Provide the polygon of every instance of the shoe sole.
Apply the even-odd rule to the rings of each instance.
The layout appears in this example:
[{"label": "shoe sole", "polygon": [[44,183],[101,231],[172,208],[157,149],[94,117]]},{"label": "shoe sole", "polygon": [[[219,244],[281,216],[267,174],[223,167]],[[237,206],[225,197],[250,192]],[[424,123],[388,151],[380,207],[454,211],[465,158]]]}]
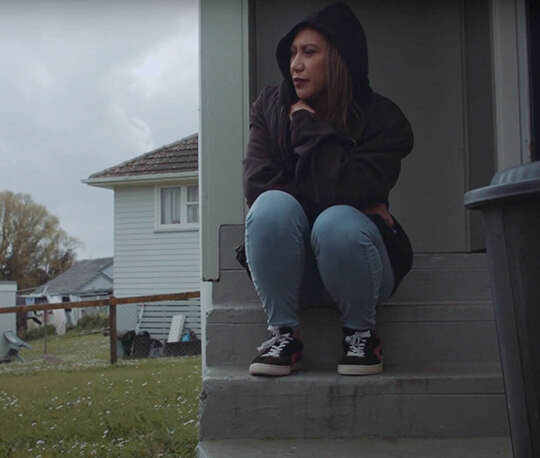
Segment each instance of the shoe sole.
[{"label": "shoe sole", "polygon": [[337,370],[340,375],[352,375],[352,376],[356,375],[360,376],[365,375],[374,375],[379,374],[383,372],[383,366],[382,361],[380,364],[374,365],[343,365],[339,364]]},{"label": "shoe sole", "polygon": [[297,370],[301,368],[301,361],[299,361],[290,366],[283,366],[275,365],[260,363],[252,363],[249,367],[249,373],[252,375],[282,376],[290,375],[292,371]]}]

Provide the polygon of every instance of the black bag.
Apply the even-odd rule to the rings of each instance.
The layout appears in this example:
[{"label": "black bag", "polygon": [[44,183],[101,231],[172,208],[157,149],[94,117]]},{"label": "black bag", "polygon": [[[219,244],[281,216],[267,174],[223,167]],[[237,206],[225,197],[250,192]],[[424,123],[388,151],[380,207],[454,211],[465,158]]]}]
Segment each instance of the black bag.
[{"label": "black bag", "polygon": [[236,255],[236,259],[241,266],[245,269],[250,279],[252,279],[251,274],[247,261],[245,249],[245,245],[246,244],[242,243],[235,248]]},{"label": "black bag", "polygon": [[394,289],[392,294],[396,291],[397,287],[406,274],[411,270],[413,262],[413,251],[411,243],[403,228],[394,216],[394,225],[391,227],[386,224],[381,216],[375,214],[373,215],[368,215],[377,227],[381,235],[391,262],[394,278]]},{"label": "black bag", "polygon": [[139,358],[149,357],[149,355],[152,344],[152,339],[150,335],[146,330],[134,336],[131,355],[134,357]]}]

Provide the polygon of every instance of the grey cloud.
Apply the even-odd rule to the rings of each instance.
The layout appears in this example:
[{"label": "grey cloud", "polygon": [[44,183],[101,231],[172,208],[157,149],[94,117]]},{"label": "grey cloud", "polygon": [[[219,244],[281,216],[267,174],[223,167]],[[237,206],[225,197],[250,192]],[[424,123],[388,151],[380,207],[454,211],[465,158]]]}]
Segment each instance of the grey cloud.
[{"label": "grey cloud", "polygon": [[[86,243],[81,257],[112,255],[112,192],[85,186],[79,181],[94,172],[195,132],[198,124],[198,64],[185,66],[185,60],[197,60],[197,5],[195,1],[157,1],[71,2],[46,0],[36,1],[0,2],[0,56],[5,64],[0,71],[0,152],[4,161],[0,173],[0,188],[29,193],[60,218],[63,228]],[[135,71],[151,54],[170,61],[160,63],[169,72],[148,81],[138,79]],[[163,51],[164,42],[173,48],[167,52]],[[153,83],[159,89],[147,90]]]}]

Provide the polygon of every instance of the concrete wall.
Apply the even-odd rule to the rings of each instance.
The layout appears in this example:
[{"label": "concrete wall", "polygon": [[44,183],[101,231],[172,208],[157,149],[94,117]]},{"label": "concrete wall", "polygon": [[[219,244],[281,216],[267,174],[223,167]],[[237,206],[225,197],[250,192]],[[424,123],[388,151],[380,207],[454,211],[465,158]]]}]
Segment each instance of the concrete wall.
[{"label": "concrete wall", "polygon": [[[0,314],[0,356],[5,354],[8,349],[8,345],[3,336],[3,333],[10,330],[16,333],[16,318],[15,313]],[[17,286],[16,282],[0,282],[0,306],[3,307],[16,306],[16,294]]]}]

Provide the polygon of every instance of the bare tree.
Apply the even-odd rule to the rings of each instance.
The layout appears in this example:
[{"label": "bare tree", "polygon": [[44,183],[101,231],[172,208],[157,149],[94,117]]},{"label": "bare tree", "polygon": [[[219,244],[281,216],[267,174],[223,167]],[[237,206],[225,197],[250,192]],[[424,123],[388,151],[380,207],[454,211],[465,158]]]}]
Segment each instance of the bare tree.
[{"label": "bare tree", "polygon": [[50,214],[45,207],[33,201],[30,195],[21,193],[15,194],[9,191],[1,191],[0,199],[0,280],[16,281],[19,289],[24,289],[39,286],[71,267],[76,259],[76,248],[81,244],[78,240],[70,236],[60,227],[58,218]]}]

